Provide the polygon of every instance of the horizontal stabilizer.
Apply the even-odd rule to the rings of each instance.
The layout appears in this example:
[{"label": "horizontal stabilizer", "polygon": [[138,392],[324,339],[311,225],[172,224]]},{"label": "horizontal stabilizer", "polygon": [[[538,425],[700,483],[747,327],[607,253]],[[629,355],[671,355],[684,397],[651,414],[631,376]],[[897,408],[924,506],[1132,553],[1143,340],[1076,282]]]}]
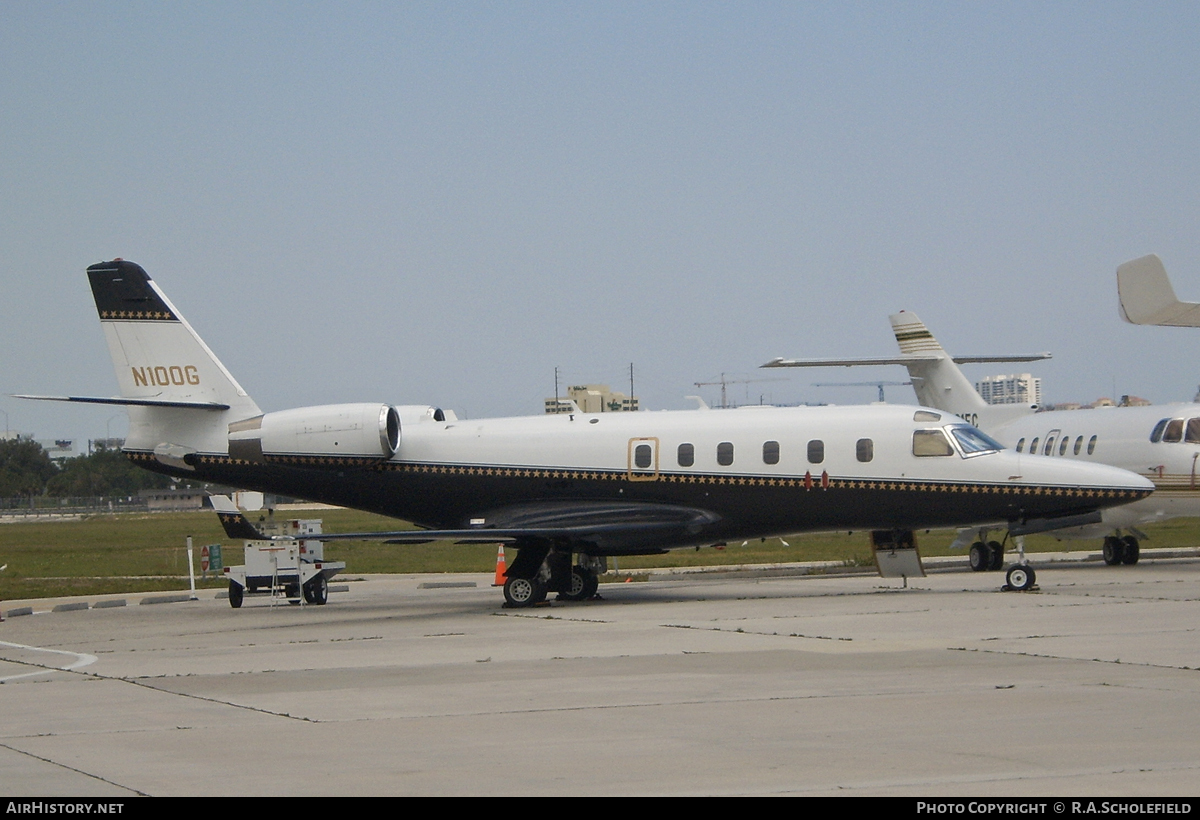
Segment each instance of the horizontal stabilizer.
[{"label": "horizontal stabilizer", "polygon": [[1162,263],[1157,255],[1151,254],[1120,265],[1117,270],[1117,277],[1120,312],[1123,319],[1134,324],[1183,327],[1200,327],[1200,304],[1179,301]]},{"label": "horizontal stabilizer", "polygon": [[14,394],[14,398],[30,400],[71,402],[128,406],[187,408],[222,411],[230,409],[230,405],[213,402],[200,402],[161,400],[148,398],[100,397],[22,395]]},{"label": "horizontal stabilizer", "polygon": [[950,357],[943,355],[904,355],[889,357],[871,357],[842,359],[830,358],[792,359],[776,358],[760,366],[764,368],[785,367],[814,367],[898,365],[906,366],[916,364],[943,361],[948,358],[957,364],[970,363],[998,363],[1038,361],[1053,358],[1049,352],[1035,354],[996,356],[958,356]]}]

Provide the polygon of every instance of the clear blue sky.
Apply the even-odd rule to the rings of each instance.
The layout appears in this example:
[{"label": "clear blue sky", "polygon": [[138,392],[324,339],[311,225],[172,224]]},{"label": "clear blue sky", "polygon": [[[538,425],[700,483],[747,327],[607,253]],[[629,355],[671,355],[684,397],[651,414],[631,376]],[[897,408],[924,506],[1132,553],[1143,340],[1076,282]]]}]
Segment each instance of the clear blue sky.
[{"label": "clear blue sky", "polygon": [[[1054,361],[1034,365],[1050,402],[1132,392],[1158,402],[1192,398],[1200,381],[1200,332],[1127,326],[1116,315],[1115,266],[1150,251],[1161,255],[1182,297],[1200,300],[1200,11],[1198,3],[221,3],[8,2],[0,6],[0,246],[4,251],[1,391],[111,395],[117,389],[84,276],[86,265],[118,256],[142,263],[265,410],[346,400],[438,404],[470,417],[538,413],[559,365],[565,382],[606,382],[624,390],[632,361],[643,408],[688,408],[695,383],[719,377],[786,379],[732,387],[735,400],[868,402],[874,390],[813,388],[812,382],[904,378],[899,370],[756,371],[770,357],[881,355],[894,351],[887,314],[915,310],[952,351],[966,354],[1053,351]],[[124,433],[124,414],[0,399],[9,426],[42,438]],[[891,388],[889,401],[913,401],[908,388]],[[971,366],[973,378],[998,372],[997,366]]]}]

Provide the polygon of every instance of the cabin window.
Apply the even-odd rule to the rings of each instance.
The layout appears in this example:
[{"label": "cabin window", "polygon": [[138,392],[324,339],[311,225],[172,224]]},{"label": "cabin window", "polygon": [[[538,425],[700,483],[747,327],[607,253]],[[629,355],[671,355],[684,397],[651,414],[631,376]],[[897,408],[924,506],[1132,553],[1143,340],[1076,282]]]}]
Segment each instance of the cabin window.
[{"label": "cabin window", "polygon": [[1093,435],[1089,440],[1087,448],[1087,454],[1092,455],[1095,449],[1097,441],[1097,436]]},{"label": "cabin window", "polygon": [[1188,420],[1186,427],[1185,438],[1185,442],[1190,443],[1200,443],[1200,418],[1194,418]]},{"label": "cabin window", "polygon": [[1017,453],[1022,453],[1024,448],[1025,440],[1023,436],[1017,443],[1015,449]]},{"label": "cabin window", "polygon": [[822,463],[824,459],[824,444],[822,440],[809,440],[807,447],[807,458],[809,463],[816,464]]},{"label": "cabin window", "polygon": [[1029,450],[1029,454],[1037,454],[1038,451],[1039,437],[1035,437],[1031,442]]},{"label": "cabin window", "polygon": [[734,456],[734,445],[730,442],[720,442],[717,447],[717,460],[719,465],[728,466],[733,464]]},{"label": "cabin window", "polygon": [[927,457],[949,456],[954,454],[953,448],[941,430],[916,430],[913,435],[912,452],[914,456]]},{"label": "cabin window", "polygon": [[1163,433],[1170,419],[1161,419],[1155,426],[1150,436],[1150,441],[1153,443],[1158,443],[1162,438]]},{"label": "cabin window", "polygon": [[690,467],[694,465],[694,445],[690,443],[681,443],[678,448],[677,455],[678,464],[682,467]]},{"label": "cabin window", "polygon": [[768,441],[763,443],[763,461],[765,464],[772,465],[778,464],[780,459],[780,447],[778,441]]},{"label": "cabin window", "polygon": [[1079,455],[1082,448],[1083,438],[1082,436],[1078,436],[1075,441],[1073,449],[1073,455]]},{"label": "cabin window", "polygon": [[1171,419],[1166,426],[1162,439],[1165,442],[1179,442],[1182,440],[1184,421],[1183,419]]},{"label": "cabin window", "polygon": [[636,467],[640,469],[645,469],[651,466],[652,456],[652,449],[650,445],[646,444],[640,444],[635,447],[634,454],[634,462]]},{"label": "cabin window", "polygon": [[1059,448],[1059,455],[1061,456],[1065,455],[1065,453],[1070,443],[1069,436],[1063,436],[1060,443]]},{"label": "cabin window", "polygon": [[1049,436],[1046,441],[1044,446],[1043,453],[1045,455],[1052,455],[1055,442],[1056,438],[1055,436]]},{"label": "cabin window", "polygon": [[870,462],[873,458],[873,440],[868,438],[858,439],[856,446],[856,457],[859,462]]}]

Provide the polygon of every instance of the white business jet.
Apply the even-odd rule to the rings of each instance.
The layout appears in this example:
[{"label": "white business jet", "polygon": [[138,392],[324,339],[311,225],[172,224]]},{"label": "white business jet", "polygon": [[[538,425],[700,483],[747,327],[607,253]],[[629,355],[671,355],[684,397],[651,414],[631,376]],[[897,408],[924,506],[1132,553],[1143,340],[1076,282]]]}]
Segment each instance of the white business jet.
[{"label": "white business jet", "polygon": [[[131,420],[123,452],[136,463],[156,472],[352,507],[404,519],[427,529],[350,535],[398,543],[437,540],[512,543],[518,550],[503,591],[509,606],[532,606],[551,590],[576,601],[591,597],[607,556],[633,555],[819,530],[880,530],[899,535],[921,528],[1000,522],[1016,534],[1101,521],[1101,510],[1144,498],[1154,489],[1150,481],[1117,468],[1014,454],[958,417],[918,407],[884,406],[766,408],[550,415],[465,421],[435,406],[352,403],[263,412],[139,265],[119,259],[90,266],[88,275],[120,388],[118,398],[27,396],[125,406]],[[1015,589],[1033,585],[1033,570],[1021,563],[1009,575]]]},{"label": "white business jet", "polygon": [[[889,317],[902,355],[898,357],[853,360],[775,359],[762,367],[806,367],[830,365],[904,364],[912,377],[920,404],[954,414],[977,424],[990,435],[1019,454],[1039,456],[1038,462],[1109,464],[1136,472],[1155,482],[1156,493],[1131,505],[1104,510],[1101,522],[1055,530],[1052,534],[1059,538],[1103,538],[1103,557],[1109,565],[1137,563],[1140,553],[1141,526],[1174,517],[1200,515],[1200,488],[1197,484],[1197,462],[1200,457],[1200,405],[1188,403],[1041,412],[1033,404],[987,405],[954,362],[977,361],[1024,361],[1049,357],[1049,353],[1038,356],[951,358],[914,312],[900,312]],[[987,528],[964,530],[954,545],[970,545],[971,568],[980,571],[1002,567],[1004,542],[987,541]]]}]

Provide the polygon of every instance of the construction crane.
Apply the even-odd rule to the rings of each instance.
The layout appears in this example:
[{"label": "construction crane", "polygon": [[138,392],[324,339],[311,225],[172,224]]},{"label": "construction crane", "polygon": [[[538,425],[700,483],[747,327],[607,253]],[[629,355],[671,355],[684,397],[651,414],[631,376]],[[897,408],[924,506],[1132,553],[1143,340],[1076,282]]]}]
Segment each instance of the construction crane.
[{"label": "construction crane", "polygon": [[885,402],[884,386],[900,386],[911,385],[913,381],[896,382],[898,381],[869,381],[867,382],[849,382],[827,383],[813,383],[813,386],[873,386],[878,388],[878,402]]},{"label": "construction crane", "polygon": [[783,381],[786,379],[774,378],[742,379],[727,379],[726,375],[723,371],[720,375],[719,380],[708,382],[697,382],[693,384],[697,387],[712,386],[717,385],[721,385],[721,401],[719,407],[724,408],[728,408],[727,399],[727,385],[732,384],[747,384],[756,382],[777,381]]}]

